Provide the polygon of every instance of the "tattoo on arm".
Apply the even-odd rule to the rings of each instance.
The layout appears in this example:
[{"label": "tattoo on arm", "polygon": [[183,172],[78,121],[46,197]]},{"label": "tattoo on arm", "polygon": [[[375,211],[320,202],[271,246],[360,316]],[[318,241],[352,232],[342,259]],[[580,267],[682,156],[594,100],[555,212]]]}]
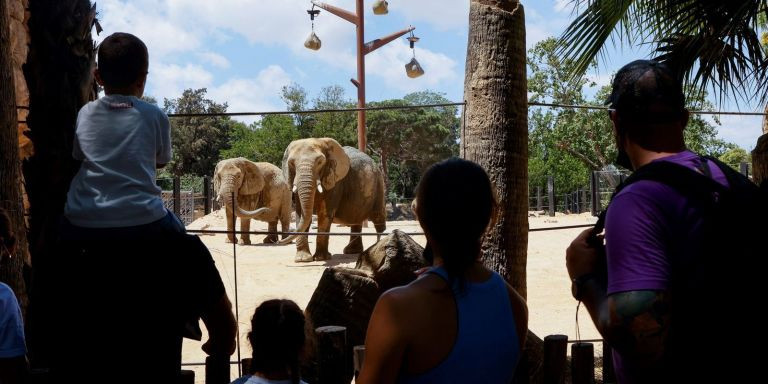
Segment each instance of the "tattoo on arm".
[{"label": "tattoo on arm", "polygon": [[663,355],[670,322],[668,296],[665,292],[657,291],[632,291],[614,294],[608,297],[604,311],[601,317],[601,326],[604,336],[608,339],[612,346],[624,355],[631,356],[635,359],[651,363],[657,360]]}]

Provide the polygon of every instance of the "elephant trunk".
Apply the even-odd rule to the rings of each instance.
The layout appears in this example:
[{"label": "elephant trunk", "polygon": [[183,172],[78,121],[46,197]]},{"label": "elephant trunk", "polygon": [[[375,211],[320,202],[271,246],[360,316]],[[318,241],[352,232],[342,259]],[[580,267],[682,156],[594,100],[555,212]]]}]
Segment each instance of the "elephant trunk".
[{"label": "elephant trunk", "polygon": [[[301,220],[297,228],[297,232],[308,232],[311,223],[314,204],[316,182],[314,177],[312,163],[307,163],[298,167],[296,174],[295,181],[296,189],[298,193],[300,207],[302,215]],[[278,242],[281,244],[287,244],[295,240],[299,235],[292,235]]]}]

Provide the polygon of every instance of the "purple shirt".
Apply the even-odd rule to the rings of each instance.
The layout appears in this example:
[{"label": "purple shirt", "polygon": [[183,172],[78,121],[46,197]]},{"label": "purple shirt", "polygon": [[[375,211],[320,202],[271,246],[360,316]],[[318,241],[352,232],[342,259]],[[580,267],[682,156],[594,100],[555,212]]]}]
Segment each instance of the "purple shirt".
[{"label": "purple shirt", "polygon": [[[701,215],[682,194],[672,187],[659,182],[648,180],[642,180],[631,184],[618,193],[612,201],[606,217],[605,236],[608,273],[607,291],[609,295],[620,292],[645,290],[664,291],[669,287],[670,273],[670,255],[667,251],[671,239],[682,239],[682,252],[673,257],[693,257],[699,253],[700,239]],[[667,161],[682,165],[698,171],[703,159],[693,152],[687,150],[655,161]],[[624,361],[620,355],[614,351],[614,360],[617,377],[622,384],[632,383],[631,377],[632,366],[631,361]],[[727,178],[714,162],[707,162],[714,180],[727,186]]]}]

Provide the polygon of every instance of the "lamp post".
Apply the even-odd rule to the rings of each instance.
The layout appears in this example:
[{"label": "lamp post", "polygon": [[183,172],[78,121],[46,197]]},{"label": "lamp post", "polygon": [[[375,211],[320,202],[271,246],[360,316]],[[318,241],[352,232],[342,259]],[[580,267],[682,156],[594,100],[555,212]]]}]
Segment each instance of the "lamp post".
[{"label": "lamp post", "polygon": [[[351,79],[351,82],[357,87],[358,93],[358,115],[358,144],[359,150],[365,152],[366,144],[366,111],[361,109],[365,108],[365,55],[370,53],[396,39],[415,30],[412,26],[408,28],[384,37],[370,41],[366,43],[364,35],[364,7],[363,0],[356,0],[356,12],[354,13],[332,5],[312,0],[313,5],[352,23],[356,26],[357,32],[357,39],[356,43],[357,51],[357,79]],[[385,14],[387,11],[387,2],[378,0],[374,3],[374,14]],[[309,11],[313,21],[318,11],[313,10]],[[412,48],[415,41],[409,39]],[[319,49],[319,38],[317,48]]]}]

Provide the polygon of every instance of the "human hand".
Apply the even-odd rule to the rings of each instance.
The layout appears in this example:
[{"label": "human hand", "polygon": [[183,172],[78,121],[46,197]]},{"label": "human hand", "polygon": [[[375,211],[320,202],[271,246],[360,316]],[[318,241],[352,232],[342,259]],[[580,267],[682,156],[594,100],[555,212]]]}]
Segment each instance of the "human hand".
[{"label": "human hand", "polygon": [[603,235],[592,236],[593,229],[588,229],[581,232],[572,242],[566,251],[566,265],[570,278],[573,279],[591,273],[605,274],[601,270],[605,263],[605,257],[603,241]]},{"label": "human hand", "polygon": [[429,267],[423,267],[418,269],[413,273],[417,276],[420,276],[426,272],[430,270],[431,267],[427,266]]}]

